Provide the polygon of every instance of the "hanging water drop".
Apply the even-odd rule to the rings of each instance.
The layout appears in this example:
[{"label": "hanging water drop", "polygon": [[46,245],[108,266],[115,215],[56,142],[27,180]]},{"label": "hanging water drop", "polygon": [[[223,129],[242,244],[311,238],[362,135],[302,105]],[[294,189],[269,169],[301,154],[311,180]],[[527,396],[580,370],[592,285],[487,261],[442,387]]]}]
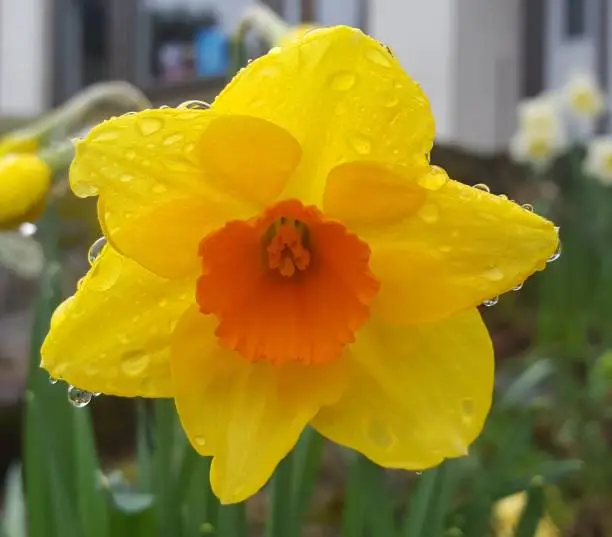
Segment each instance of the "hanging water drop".
[{"label": "hanging water drop", "polygon": [[535,212],[533,205],[527,203],[520,206],[525,210],[529,212]]},{"label": "hanging water drop", "polygon": [[482,304],[487,307],[491,307],[496,305],[499,301],[499,297],[497,296],[490,299],[485,300]]},{"label": "hanging water drop", "polygon": [[210,104],[206,102],[199,100],[189,100],[180,104],[177,108],[180,109],[206,109],[210,108]]},{"label": "hanging water drop", "polygon": [[48,380],[51,385],[54,385],[58,383],[59,381],[60,380],[51,376],[50,375]]},{"label": "hanging water drop", "polygon": [[82,390],[74,386],[70,385],[67,392],[69,402],[76,408],[82,408],[86,406],[91,402],[92,398],[92,393]]},{"label": "hanging water drop", "polygon": [[104,247],[107,243],[107,239],[105,237],[101,237],[95,241],[90,248],[87,255],[88,261],[90,265],[94,265],[93,264],[102,251]]},{"label": "hanging water drop", "polygon": [[522,281],[521,283],[520,283],[512,288],[512,291],[520,291],[524,285]]},{"label": "hanging water drop", "polygon": [[101,392],[92,392],[92,396],[95,397],[99,397],[101,394]]},{"label": "hanging water drop", "polygon": [[555,261],[558,260],[561,255],[562,251],[562,245],[561,241],[559,241],[556,249],[552,255],[547,259],[547,263],[550,263]]},{"label": "hanging water drop", "polygon": [[483,191],[483,192],[490,193],[490,189],[489,186],[483,183],[479,183],[479,184],[474,185],[473,188]]},{"label": "hanging water drop", "polygon": [[499,194],[499,196],[498,197],[503,200],[507,200],[509,199],[507,195],[505,194]]}]

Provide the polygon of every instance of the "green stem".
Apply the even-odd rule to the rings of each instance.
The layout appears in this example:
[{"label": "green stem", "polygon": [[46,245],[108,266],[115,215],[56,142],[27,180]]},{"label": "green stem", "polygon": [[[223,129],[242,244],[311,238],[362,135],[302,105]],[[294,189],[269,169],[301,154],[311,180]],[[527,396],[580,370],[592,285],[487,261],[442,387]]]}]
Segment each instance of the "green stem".
[{"label": "green stem", "polygon": [[266,533],[266,537],[297,537],[298,530],[292,507],[291,499],[292,481],[292,455],[290,454],[282,461],[277,468],[270,484],[270,491],[269,496],[270,510],[267,522]]}]

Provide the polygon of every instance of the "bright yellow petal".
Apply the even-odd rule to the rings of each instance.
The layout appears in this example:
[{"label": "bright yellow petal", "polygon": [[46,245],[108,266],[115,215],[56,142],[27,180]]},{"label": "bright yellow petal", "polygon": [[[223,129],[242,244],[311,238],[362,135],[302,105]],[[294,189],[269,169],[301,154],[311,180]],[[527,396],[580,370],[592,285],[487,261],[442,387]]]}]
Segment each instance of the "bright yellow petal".
[{"label": "bright yellow petal", "polygon": [[[473,307],[518,285],[536,271],[545,268],[547,259],[556,251],[559,239],[552,223],[510,201],[449,179],[441,168],[433,167],[429,171],[410,180],[409,174],[404,182],[378,176],[371,180],[373,186],[378,180],[382,187],[376,192],[374,186],[363,189],[361,181],[332,172],[324,199],[324,209],[326,213],[343,221],[371,247],[371,269],[381,282],[381,291],[372,307],[389,319],[400,322],[418,323],[435,321],[467,308]],[[408,201],[418,199],[419,188],[423,196],[416,207]],[[398,200],[405,200],[402,210]]]},{"label": "bright yellow petal", "polygon": [[59,306],[53,317],[50,330],[42,347],[42,365],[52,377],[59,378],[84,390],[122,396],[169,397],[173,394],[170,376],[170,337],[178,319],[194,303],[195,283],[190,280],[165,280],[147,271],[131,260],[123,257],[107,246],[100,255],[82,282],[75,295]]},{"label": "bright yellow petal", "polygon": [[320,204],[327,175],[337,165],[352,161],[370,161],[398,165],[424,161],[433,144],[434,124],[428,101],[418,85],[406,75],[399,63],[383,45],[355,29],[345,27],[311,30],[301,39],[293,41],[281,49],[277,48],[244,68],[217,98],[211,107],[217,112],[242,114],[265,119],[289,131],[302,147],[302,161],[285,192],[285,197],[297,197],[306,203]]},{"label": "bright yellow petal", "polygon": [[299,161],[300,151],[298,144],[288,133],[268,122],[247,117],[221,116],[206,110],[178,109],[165,108],[145,111],[112,119],[96,127],[76,148],[76,155],[70,173],[71,186],[78,196],[100,195],[99,218],[106,235],[116,249],[159,275],[170,277],[182,277],[198,269],[197,246],[200,239],[232,218],[245,218],[256,214],[264,205],[277,197]]},{"label": "bright yellow petal", "polygon": [[468,447],[480,432],[490,407],[493,387],[493,352],[489,336],[477,310],[470,310],[443,321],[424,325],[394,326],[374,319],[358,332],[356,343],[350,346],[348,360],[351,364],[347,390],[337,404],[322,409],[311,424],[331,440],[359,451],[380,465],[414,470],[434,466],[446,458],[464,455]]},{"label": "bright yellow petal", "polygon": [[173,340],[172,372],[177,408],[184,428],[194,448],[201,454],[214,456],[211,472],[211,481],[214,492],[224,504],[242,501],[259,490],[267,481],[280,461],[293,447],[302,431],[321,406],[337,401],[343,386],[344,361],[340,360],[326,366],[306,366],[295,364],[284,366],[274,366],[265,362],[250,363],[234,352],[221,347],[214,333],[217,322],[212,316],[204,316],[194,307],[180,321]]}]

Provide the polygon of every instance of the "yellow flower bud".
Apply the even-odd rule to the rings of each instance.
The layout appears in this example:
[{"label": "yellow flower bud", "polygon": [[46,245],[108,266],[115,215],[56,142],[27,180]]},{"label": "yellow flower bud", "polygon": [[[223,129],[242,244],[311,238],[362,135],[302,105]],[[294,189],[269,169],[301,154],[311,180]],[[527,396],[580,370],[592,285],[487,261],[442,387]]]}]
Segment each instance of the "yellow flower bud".
[{"label": "yellow flower bud", "polygon": [[52,174],[51,170],[45,161],[35,154],[11,154],[0,157],[0,229],[8,229],[30,220],[36,219],[42,211],[47,193],[50,187]]},{"label": "yellow flower bud", "polygon": [[0,157],[10,154],[17,153],[32,153],[38,150],[38,141],[36,138],[24,137],[17,137],[8,135],[4,137],[0,137]]}]

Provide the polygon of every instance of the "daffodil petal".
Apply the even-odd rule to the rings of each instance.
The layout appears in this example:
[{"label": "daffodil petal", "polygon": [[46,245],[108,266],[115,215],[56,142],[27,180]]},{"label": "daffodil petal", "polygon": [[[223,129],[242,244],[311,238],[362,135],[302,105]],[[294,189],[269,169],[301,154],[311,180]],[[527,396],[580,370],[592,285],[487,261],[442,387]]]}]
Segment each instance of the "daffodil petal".
[{"label": "daffodil petal", "polygon": [[234,352],[220,346],[215,334],[216,318],[202,314],[194,307],[182,317],[173,339],[172,372],[176,404],[182,424],[193,446],[201,455],[214,455],[210,479],[214,491],[223,503],[239,502],[258,491],[266,482],[279,462],[295,444],[300,434],[321,406],[337,401],[343,386],[344,361],[340,360],[324,366],[309,366],[294,364],[275,366],[265,362],[250,363]]},{"label": "daffodil petal", "polygon": [[[370,219],[378,225],[356,222],[350,228],[369,244],[371,251],[370,269],[381,280],[381,290],[372,308],[390,320],[409,323],[433,322],[479,304],[513,288],[538,270],[542,270],[559,245],[559,238],[552,223],[510,201],[452,180],[446,180],[438,189],[428,190],[427,196],[416,212],[406,218],[384,225],[384,204],[380,199],[370,205],[382,207],[377,221],[372,214]],[[393,207],[396,200],[389,198],[388,204]],[[356,199],[346,190],[347,199]]]},{"label": "daffodil petal", "polygon": [[177,109],[167,108],[140,112],[111,119],[94,128],[86,138],[77,144],[75,158],[70,171],[71,186],[76,194],[81,196],[100,195],[99,220],[111,244],[123,254],[134,259],[150,270],[164,277],[182,277],[198,269],[197,246],[200,239],[230,219],[251,217],[280,193],[300,159],[300,146],[286,131],[268,122],[255,118],[219,115],[207,110]]},{"label": "daffodil petal", "polygon": [[481,431],[491,403],[494,365],[491,340],[477,310],[470,310],[436,323],[406,326],[386,324],[376,317],[358,332],[356,341],[349,349],[350,372],[347,389],[338,403],[322,409],[311,424],[321,433],[335,442],[355,449],[382,466],[416,470],[434,466],[444,459],[465,455],[468,447]]},{"label": "daffodil petal", "polygon": [[170,374],[170,337],[178,319],[195,301],[194,295],[195,283],[190,280],[165,280],[149,272],[133,261],[122,256],[107,245],[73,295],[58,307],[52,318],[50,330],[42,346],[42,365],[52,377],[59,378],[84,390],[120,396],[169,397],[173,395]]},{"label": "daffodil petal", "polygon": [[300,144],[303,152],[301,162],[284,193],[283,197],[296,197],[309,204],[320,204],[327,176],[335,166],[348,162],[365,160],[396,165],[406,165],[418,161],[424,161],[433,144],[434,124],[428,101],[421,89],[403,70],[399,63],[382,44],[355,29],[342,27],[314,30],[252,62],[238,74],[213,103],[212,109],[220,113],[242,114],[267,120],[287,130]]}]

